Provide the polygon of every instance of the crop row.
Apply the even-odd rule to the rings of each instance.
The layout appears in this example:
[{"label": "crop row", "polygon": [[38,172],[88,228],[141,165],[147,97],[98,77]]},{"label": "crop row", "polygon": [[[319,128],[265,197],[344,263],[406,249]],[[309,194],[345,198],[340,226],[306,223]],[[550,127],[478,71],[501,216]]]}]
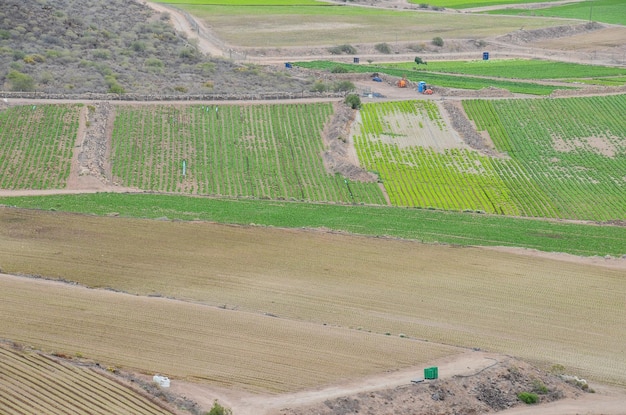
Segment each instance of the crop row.
[{"label": "crop row", "polygon": [[[626,123],[622,115],[626,112],[626,95],[615,96],[550,100],[533,100],[465,101],[464,106],[468,115],[476,124],[478,129],[487,131],[498,149],[505,152],[524,174],[521,182],[516,182],[506,175],[501,175],[518,205],[522,205],[529,195],[554,211],[552,216],[574,219],[607,220],[626,218]],[[525,185],[525,195],[519,195],[519,185]]]},{"label": "crop row", "polygon": [[451,61],[431,61],[426,65],[417,65],[413,62],[393,63],[386,64],[381,66],[407,71],[412,70],[424,72],[454,73],[458,74],[486,76],[501,78],[518,79],[553,79],[576,78],[592,78],[612,76],[626,76],[626,69],[622,68],[552,61],[533,59],[493,59],[491,60]]},{"label": "crop row", "polygon": [[0,189],[31,189],[64,188],[70,173],[72,152],[77,136],[79,120],[80,105],[36,105],[13,107],[0,113],[0,183]]},{"label": "crop row", "polygon": [[59,363],[39,354],[31,353],[18,353],[0,346],[0,387],[3,392],[0,396],[0,412],[7,415],[13,415],[29,413],[37,413],[53,415],[74,413],[105,414],[126,414],[153,415],[170,413],[142,396],[95,372]]},{"label": "crop row", "polygon": [[[626,162],[626,126],[622,115],[626,110],[626,96],[578,98],[554,100],[506,100],[490,101],[476,100],[463,102],[467,112],[480,130],[488,131],[497,149],[508,156],[490,157],[461,146],[450,148],[418,137],[425,133],[415,126],[414,132],[416,139],[414,145],[407,145],[384,138],[394,134],[393,123],[381,115],[393,112],[412,119],[419,116],[405,109],[406,103],[365,104],[362,109],[361,133],[355,137],[355,145],[362,164],[368,169],[378,173],[393,205],[451,210],[480,211],[499,214],[606,221],[624,219],[626,210]],[[556,113],[563,115],[557,120],[550,115]]]},{"label": "crop row", "polygon": [[351,182],[339,175],[327,173],[322,160],[323,144],[321,139],[322,131],[334,110],[331,103],[276,105],[162,106],[118,107],[113,134],[112,162],[114,175],[126,185],[148,190],[222,196],[351,203],[384,204],[384,198],[376,183]]},{"label": "crop row", "polygon": [[331,70],[339,66],[349,72],[360,73],[384,73],[392,76],[403,77],[414,82],[424,81],[436,87],[444,87],[476,90],[489,87],[494,87],[508,90],[515,93],[521,93],[537,95],[550,95],[554,90],[561,89],[572,89],[569,87],[563,87],[537,84],[530,81],[513,81],[501,79],[475,78],[477,77],[461,75],[453,75],[431,72],[426,73],[422,71],[392,68],[387,66],[379,65],[364,65],[340,63],[329,61],[314,61],[310,62],[297,62],[296,65],[306,68],[314,69]]}]

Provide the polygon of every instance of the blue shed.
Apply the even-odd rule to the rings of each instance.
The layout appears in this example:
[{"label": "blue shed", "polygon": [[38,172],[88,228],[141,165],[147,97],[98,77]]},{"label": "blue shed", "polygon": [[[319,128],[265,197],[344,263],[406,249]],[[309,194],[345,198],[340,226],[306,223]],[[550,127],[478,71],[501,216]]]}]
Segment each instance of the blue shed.
[{"label": "blue shed", "polygon": [[423,93],[425,91],[426,87],[426,82],[424,81],[420,81],[418,84],[418,92]]}]

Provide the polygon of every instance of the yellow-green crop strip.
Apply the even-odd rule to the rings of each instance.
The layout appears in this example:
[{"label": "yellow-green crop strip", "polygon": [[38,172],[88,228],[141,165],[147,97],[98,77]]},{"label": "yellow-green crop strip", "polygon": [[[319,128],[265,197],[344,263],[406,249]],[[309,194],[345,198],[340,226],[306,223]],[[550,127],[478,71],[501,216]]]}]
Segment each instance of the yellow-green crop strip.
[{"label": "yellow-green crop strip", "polygon": [[[626,219],[626,124],[623,117],[626,107],[626,95],[586,98],[510,100],[480,100],[464,101],[464,107],[479,129],[488,132],[501,155],[497,157],[484,155],[464,147],[439,149],[417,145],[401,146],[383,138],[394,127],[384,120],[391,112],[407,118],[415,117],[415,108],[424,111],[426,104],[419,101],[365,104],[362,109],[362,132],[354,138],[361,163],[368,169],[378,173],[393,205],[400,206],[470,211],[523,216],[605,221]],[[415,134],[429,134],[427,129],[415,128]],[[556,113],[561,114],[557,119],[551,116]]]}]

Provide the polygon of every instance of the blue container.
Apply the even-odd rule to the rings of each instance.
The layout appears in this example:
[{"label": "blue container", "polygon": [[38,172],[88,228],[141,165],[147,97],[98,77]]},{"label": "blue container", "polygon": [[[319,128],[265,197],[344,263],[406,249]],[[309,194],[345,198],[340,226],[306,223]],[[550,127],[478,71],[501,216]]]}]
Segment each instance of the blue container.
[{"label": "blue container", "polygon": [[421,80],[418,84],[418,92],[423,93],[425,91],[426,87],[426,82],[422,81]]},{"label": "blue container", "polygon": [[358,58],[360,57],[354,57],[353,59],[353,63],[355,64],[359,64],[360,59]]},{"label": "blue container", "polygon": [[483,52],[483,60],[489,60],[489,52]]},{"label": "blue container", "polygon": [[290,62],[286,62],[285,65],[286,68],[292,68],[292,64]]}]

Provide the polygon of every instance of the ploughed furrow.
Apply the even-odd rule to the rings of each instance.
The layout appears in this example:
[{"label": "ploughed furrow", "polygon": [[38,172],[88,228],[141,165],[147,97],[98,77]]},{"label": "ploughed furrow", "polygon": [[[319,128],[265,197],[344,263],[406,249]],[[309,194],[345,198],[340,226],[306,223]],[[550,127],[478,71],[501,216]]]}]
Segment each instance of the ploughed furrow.
[{"label": "ploughed furrow", "polygon": [[40,354],[16,352],[0,346],[0,389],[4,391],[0,399],[0,414],[27,414],[31,413],[62,414],[72,413],[107,414],[126,414],[149,415],[172,414],[149,400],[118,383],[94,371],[64,364]]}]

